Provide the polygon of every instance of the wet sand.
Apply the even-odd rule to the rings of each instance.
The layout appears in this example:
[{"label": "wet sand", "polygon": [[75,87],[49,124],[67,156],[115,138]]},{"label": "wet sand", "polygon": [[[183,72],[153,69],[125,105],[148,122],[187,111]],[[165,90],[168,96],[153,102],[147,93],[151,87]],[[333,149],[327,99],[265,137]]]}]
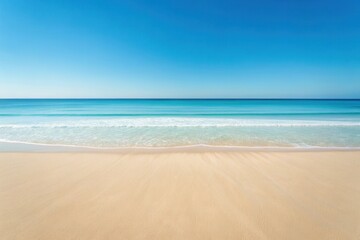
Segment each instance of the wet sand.
[{"label": "wet sand", "polygon": [[2,240],[23,239],[55,240],[60,239],[250,239],[342,239],[360,239],[360,151],[272,152],[225,151],[221,152],[105,153],[0,153],[0,235]]}]

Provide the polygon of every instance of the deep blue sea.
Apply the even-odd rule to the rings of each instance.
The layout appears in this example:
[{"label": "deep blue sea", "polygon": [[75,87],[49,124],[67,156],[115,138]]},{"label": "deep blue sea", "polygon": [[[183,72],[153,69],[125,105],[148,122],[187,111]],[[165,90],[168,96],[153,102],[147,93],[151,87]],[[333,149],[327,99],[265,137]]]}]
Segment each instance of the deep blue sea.
[{"label": "deep blue sea", "polygon": [[131,99],[28,99],[8,100],[2,99],[0,103],[0,142],[7,143],[24,143],[63,146],[83,146],[97,148],[160,147],[195,146],[202,145],[217,146],[254,147],[341,148],[360,148],[360,100],[165,100]]}]

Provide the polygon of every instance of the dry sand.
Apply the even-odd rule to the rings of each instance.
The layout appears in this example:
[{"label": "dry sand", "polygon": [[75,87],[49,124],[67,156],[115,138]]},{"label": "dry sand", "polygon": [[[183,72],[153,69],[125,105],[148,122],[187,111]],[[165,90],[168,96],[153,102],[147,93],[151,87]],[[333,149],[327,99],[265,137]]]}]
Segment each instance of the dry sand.
[{"label": "dry sand", "polygon": [[128,153],[0,153],[0,239],[42,239],[46,240],[89,239],[273,239],[321,239],[360,239],[360,152],[345,152],[234,152]]}]

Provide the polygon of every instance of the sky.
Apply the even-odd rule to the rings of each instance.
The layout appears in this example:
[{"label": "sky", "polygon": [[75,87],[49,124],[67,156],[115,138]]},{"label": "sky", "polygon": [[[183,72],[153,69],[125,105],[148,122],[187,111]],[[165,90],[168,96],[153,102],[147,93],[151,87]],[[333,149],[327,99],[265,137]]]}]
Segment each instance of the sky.
[{"label": "sky", "polygon": [[360,0],[255,0],[239,1],[219,0],[155,0],[151,1],[139,0],[46,0],[0,0],[0,98],[360,98]]}]

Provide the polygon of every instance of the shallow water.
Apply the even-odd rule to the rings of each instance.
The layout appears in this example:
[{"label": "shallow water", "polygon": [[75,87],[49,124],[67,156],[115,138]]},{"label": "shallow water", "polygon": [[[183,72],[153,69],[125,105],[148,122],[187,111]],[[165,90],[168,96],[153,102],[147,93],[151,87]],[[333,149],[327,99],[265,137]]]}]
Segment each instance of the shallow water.
[{"label": "shallow water", "polygon": [[25,99],[17,100],[0,100],[0,142],[14,142],[111,148],[132,147],[167,147],[197,145],[235,146],[246,147],[321,147],[360,148],[360,100],[172,100],[84,99],[79,100],[73,99]]}]

